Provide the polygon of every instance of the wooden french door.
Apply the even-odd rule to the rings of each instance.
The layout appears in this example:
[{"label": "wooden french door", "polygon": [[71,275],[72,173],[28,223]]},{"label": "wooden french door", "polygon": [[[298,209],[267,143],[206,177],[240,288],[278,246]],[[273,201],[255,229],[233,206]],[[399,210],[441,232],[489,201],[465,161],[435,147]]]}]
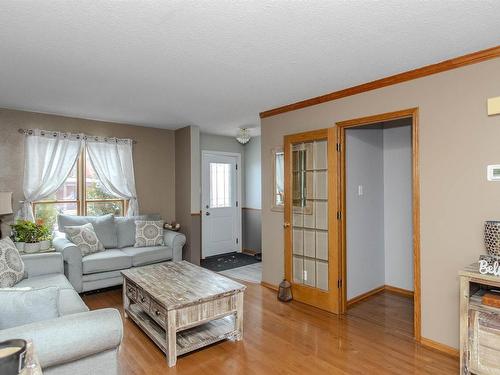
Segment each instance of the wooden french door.
[{"label": "wooden french door", "polygon": [[285,213],[284,217],[285,239],[285,278],[292,283],[293,299],[335,313],[340,313],[340,288],[342,283],[340,279],[339,224],[338,218],[337,171],[338,167],[336,133],[333,128],[285,136],[284,142],[285,164]]}]

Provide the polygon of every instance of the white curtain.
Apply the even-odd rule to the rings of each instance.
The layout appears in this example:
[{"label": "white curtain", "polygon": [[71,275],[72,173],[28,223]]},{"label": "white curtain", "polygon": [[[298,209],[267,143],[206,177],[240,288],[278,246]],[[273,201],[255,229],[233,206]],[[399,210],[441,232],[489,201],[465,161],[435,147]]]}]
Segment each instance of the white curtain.
[{"label": "white curtain", "polygon": [[117,197],[129,200],[127,216],[134,216],[139,214],[139,209],[136,192],[132,152],[132,140],[120,139],[109,139],[91,138],[89,137],[86,142],[86,147],[90,161],[100,180],[108,191],[113,195]]},{"label": "white curtain", "polygon": [[279,192],[284,193],[284,154],[285,153],[281,152],[275,154],[276,170],[275,169],[276,177],[276,183],[275,190],[276,188],[275,194],[278,194]]},{"label": "white curtain", "polygon": [[58,190],[63,184],[69,175],[79,156],[83,143],[83,135],[54,132],[49,132],[38,129],[34,129],[30,134],[26,134],[25,139],[25,162],[23,186],[24,195],[25,199],[17,217],[27,220],[34,221],[34,215],[32,207],[33,202],[46,198]]}]

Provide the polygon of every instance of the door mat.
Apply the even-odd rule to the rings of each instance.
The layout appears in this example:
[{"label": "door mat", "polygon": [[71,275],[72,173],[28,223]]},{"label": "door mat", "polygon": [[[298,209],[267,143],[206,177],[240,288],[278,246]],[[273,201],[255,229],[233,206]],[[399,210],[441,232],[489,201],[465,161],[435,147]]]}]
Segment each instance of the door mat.
[{"label": "door mat", "polygon": [[215,272],[223,271],[244,266],[260,262],[260,259],[252,255],[245,254],[243,253],[233,252],[231,253],[224,254],[208,257],[201,260],[201,266]]}]

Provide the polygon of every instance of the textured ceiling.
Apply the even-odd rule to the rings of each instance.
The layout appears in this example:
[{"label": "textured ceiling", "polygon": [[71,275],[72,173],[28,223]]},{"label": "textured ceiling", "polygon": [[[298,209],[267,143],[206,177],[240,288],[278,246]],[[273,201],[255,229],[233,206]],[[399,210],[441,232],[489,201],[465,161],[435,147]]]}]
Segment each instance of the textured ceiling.
[{"label": "textured ceiling", "polygon": [[500,44],[500,1],[276,1],[185,1],[126,1],[0,0],[0,107],[12,108],[165,128],[176,128],[187,125],[199,125],[204,132],[234,135],[238,127],[259,125],[258,113],[264,110],[387,76]]}]

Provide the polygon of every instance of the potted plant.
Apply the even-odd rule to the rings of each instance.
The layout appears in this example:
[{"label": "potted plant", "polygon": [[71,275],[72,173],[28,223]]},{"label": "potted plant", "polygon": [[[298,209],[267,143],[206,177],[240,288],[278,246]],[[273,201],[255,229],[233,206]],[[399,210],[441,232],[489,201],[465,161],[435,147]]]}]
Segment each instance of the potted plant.
[{"label": "potted plant", "polygon": [[41,251],[45,251],[49,249],[51,245],[51,238],[52,240],[51,234],[49,228],[40,221],[37,221],[36,225],[37,229],[37,239],[40,243],[40,249]]},{"label": "potted plant", "polygon": [[18,220],[15,224],[11,225],[12,231],[12,235],[11,237],[17,248],[20,252],[24,252],[25,244],[29,235],[29,231],[31,226],[29,221],[22,220]]},{"label": "potted plant", "polygon": [[19,220],[12,226],[13,232],[13,239],[19,251],[22,251],[26,253],[35,253],[41,250],[41,241],[44,241],[48,241],[48,246],[46,242],[43,245],[48,247],[50,247],[50,233],[48,228],[44,225],[40,223],[35,223],[25,220]]}]

